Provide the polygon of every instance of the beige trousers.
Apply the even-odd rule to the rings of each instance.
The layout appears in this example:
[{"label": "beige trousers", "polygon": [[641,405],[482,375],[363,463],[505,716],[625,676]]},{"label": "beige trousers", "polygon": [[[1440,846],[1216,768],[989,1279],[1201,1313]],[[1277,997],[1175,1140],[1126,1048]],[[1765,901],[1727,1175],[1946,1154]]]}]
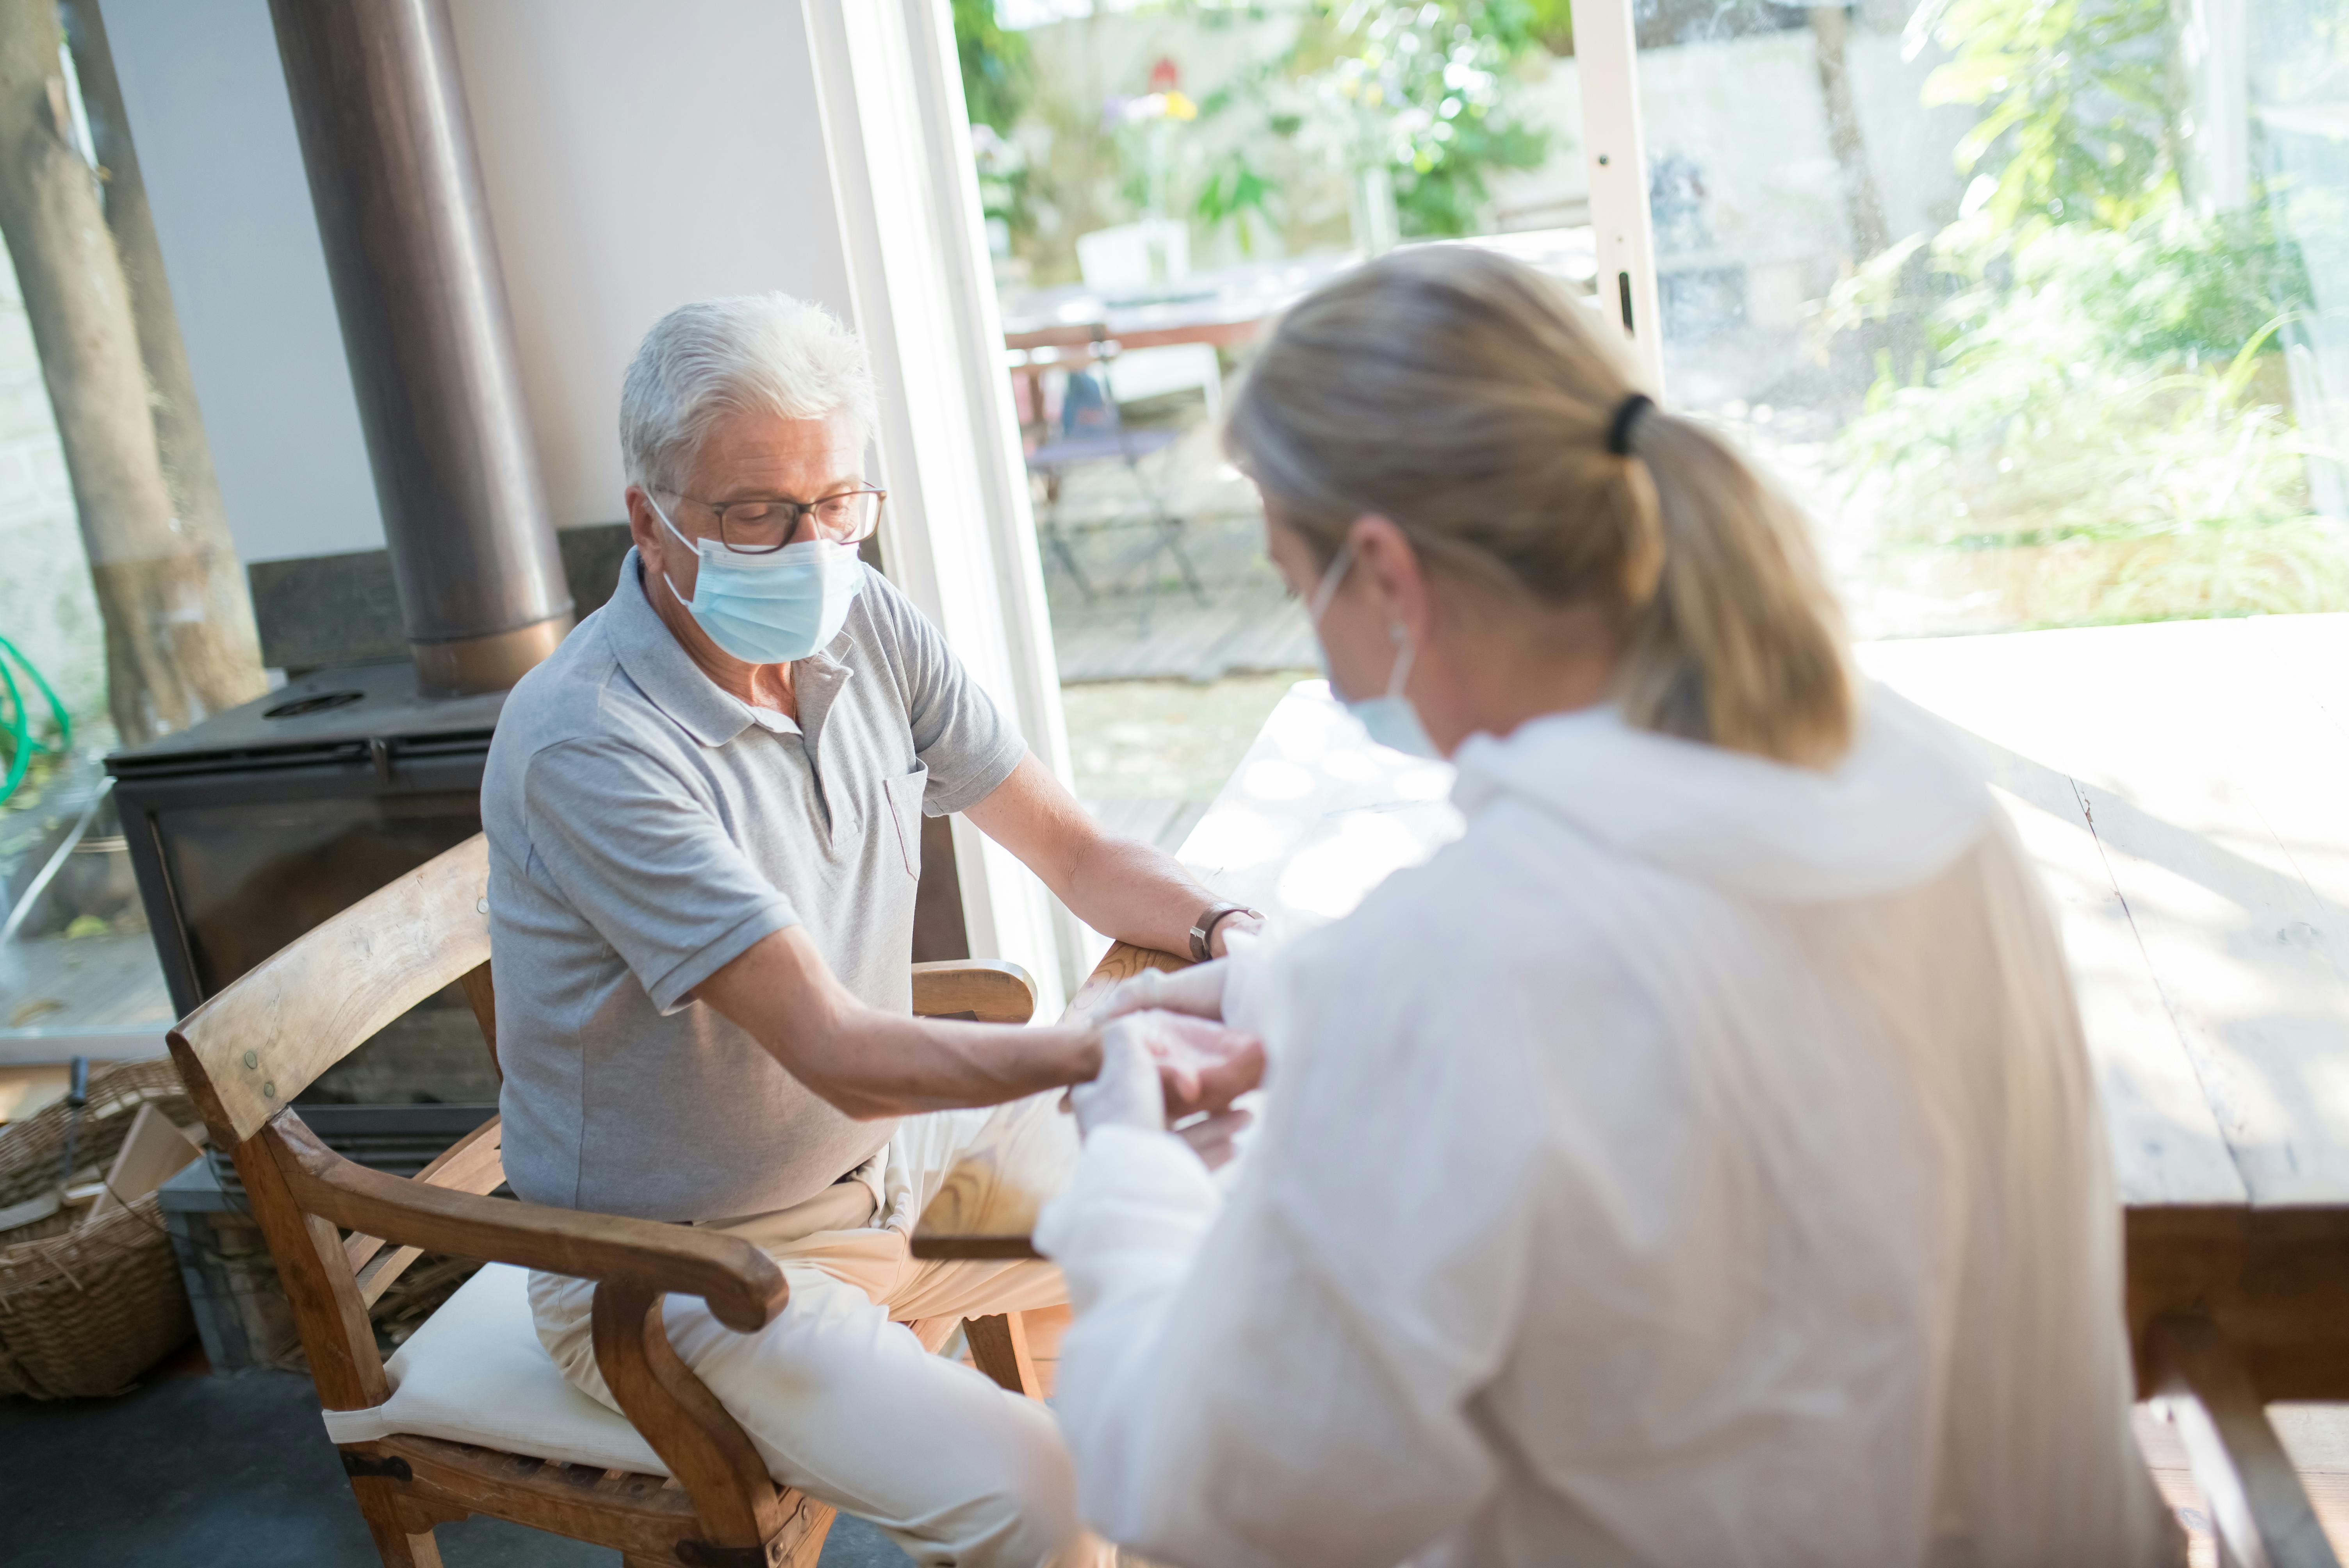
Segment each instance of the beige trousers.
[{"label": "beige trousers", "polygon": [[[1050,1412],[919,1343],[908,1324],[936,1318],[941,1340],[956,1319],[1052,1305],[1067,1299],[1059,1269],[1039,1261],[926,1262],[909,1255],[912,1226],[961,1153],[983,1140],[1034,1148],[1074,1143],[1075,1129],[1053,1093],[993,1109],[907,1118],[876,1160],[817,1197],[788,1210],[714,1223],[756,1243],[781,1264],[791,1291],[787,1308],[761,1332],[743,1336],[719,1324],[698,1297],[667,1295],[663,1318],[675,1350],[743,1426],[778,1480],[879,1525],[915,1562],[941,1568],[1037,1568],[1043,1564],[1110,1564],[1114,1555],[1077,1523],[1071,1465]],[[529,1290],[540,1338],[570,1381],[606,1405],[614,1405],[593,1358],[590,1282],[534,1272]]]}]

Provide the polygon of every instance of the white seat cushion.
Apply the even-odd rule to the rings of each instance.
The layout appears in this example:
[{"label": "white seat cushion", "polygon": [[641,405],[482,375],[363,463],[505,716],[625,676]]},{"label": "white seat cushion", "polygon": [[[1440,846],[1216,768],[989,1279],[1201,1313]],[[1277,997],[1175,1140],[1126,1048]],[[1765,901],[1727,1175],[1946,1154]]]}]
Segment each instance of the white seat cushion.
[{"label": "white seat cushion", "polygon": [[367,1441],[398,1434],[425,1436],[548,1460],[667,1476],[667,1469],[626,1418],[574,1387],[564,1377],[537,1338],[528,1298],[526,1270],[492,1263],[481,1268],[392,1357],[386,1367],[395,1391],[384,1404],[363,1410],[324,1412],[328,1436],[337,1443]]}]

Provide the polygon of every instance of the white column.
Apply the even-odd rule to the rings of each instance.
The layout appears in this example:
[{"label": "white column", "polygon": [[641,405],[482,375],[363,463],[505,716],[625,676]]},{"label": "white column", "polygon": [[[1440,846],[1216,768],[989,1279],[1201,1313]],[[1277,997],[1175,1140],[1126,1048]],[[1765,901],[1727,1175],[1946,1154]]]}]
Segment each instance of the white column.
[{"label": "white column", "polygon": [[1574,9],[1574,40],[1583,102],[1584,136],[1597,253],[1599,301],[1605,314],[1626,330],[1651,391],[1663,395],[1660,307],[1643,129],[1638,98],[1633,0],[1578,0]]},{"label": "white column", "polygon": [[[1017,718],[1034,754],[1066,780],[1067,741],[1025,470],[1003,363],[1001,331],[982,231],[966,112],[947,0],[804,0],[819,103],[858,327],[873,356],[880,390],[879,456],[889,491],[881,545],[892,579],[936,623],[979,683]],[[1009,958],[1028,967],[1039,985],[1039,1018],[1056,1018],[1081,960],[1081,928],[1019,861],[958,819],[954,829],[965,915],[974,956]]]}]

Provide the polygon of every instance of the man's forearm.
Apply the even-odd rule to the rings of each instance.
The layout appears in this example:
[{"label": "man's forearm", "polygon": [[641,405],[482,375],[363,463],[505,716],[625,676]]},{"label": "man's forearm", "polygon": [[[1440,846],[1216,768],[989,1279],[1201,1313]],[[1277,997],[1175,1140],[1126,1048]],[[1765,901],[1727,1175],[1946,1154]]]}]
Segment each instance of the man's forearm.
[{"label": "man's forearm", "polygon": [[999,1104],[1090,1079],[1101,1070],[1101,1038],[1096,1028],[1067,1026],[1030,1028],[900,1016],[862,1007],[827,1030],[796,1031],[785,1050],[761,1040],[802,1082],[847,1115],[864,1119]]},{"label": "man's forearm", "polygon": [[1094,838],[1076,861],[1064,899],[1074,914],[1093,929],[1119,940],[1179,955],[1189,954],[1191,922],[1217,897],[1187,874],[1172,856],[1134,841],[1104,834]]},{"label": "man's forearm", "polygon": [[1136,841],[1103,833],[1053,777],[1031,755],[990,795],[965,811],[972,822],[1022,860],[1081,921],[1100,933],[1145,947],[1187,955],[1191,922],[1216,899],[1170,856]]},{"label": "man's forearm", "polygon": [[916,1017],[877,1010],[860,1001],[833,977],[802,927],[793,926],[763,937],[701,984],[694,996],[744,1029],[809,1088],[851,1116],[866,1119],[997,1104],[1094,1078],[1101,1068],[1099,1033],[1086,1026],[1023,1027]]}]

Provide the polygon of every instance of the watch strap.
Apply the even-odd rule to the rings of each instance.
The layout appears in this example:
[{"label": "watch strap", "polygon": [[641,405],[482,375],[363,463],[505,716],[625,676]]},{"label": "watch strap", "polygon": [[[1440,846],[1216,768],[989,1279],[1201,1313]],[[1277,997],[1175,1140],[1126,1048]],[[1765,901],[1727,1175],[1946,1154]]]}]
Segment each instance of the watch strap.
[{"label": "watch strap", "polygon": [[1206,963],[1212,959],[1211,939],[1214,932],[1223,920],[1234,914],[1247,914],[1260,921],[1263,917],[1259,912],[1236,903],[1223,902],[1209,905],[1195,920],[1189,933],[1192,957],[1195,962]]}]

